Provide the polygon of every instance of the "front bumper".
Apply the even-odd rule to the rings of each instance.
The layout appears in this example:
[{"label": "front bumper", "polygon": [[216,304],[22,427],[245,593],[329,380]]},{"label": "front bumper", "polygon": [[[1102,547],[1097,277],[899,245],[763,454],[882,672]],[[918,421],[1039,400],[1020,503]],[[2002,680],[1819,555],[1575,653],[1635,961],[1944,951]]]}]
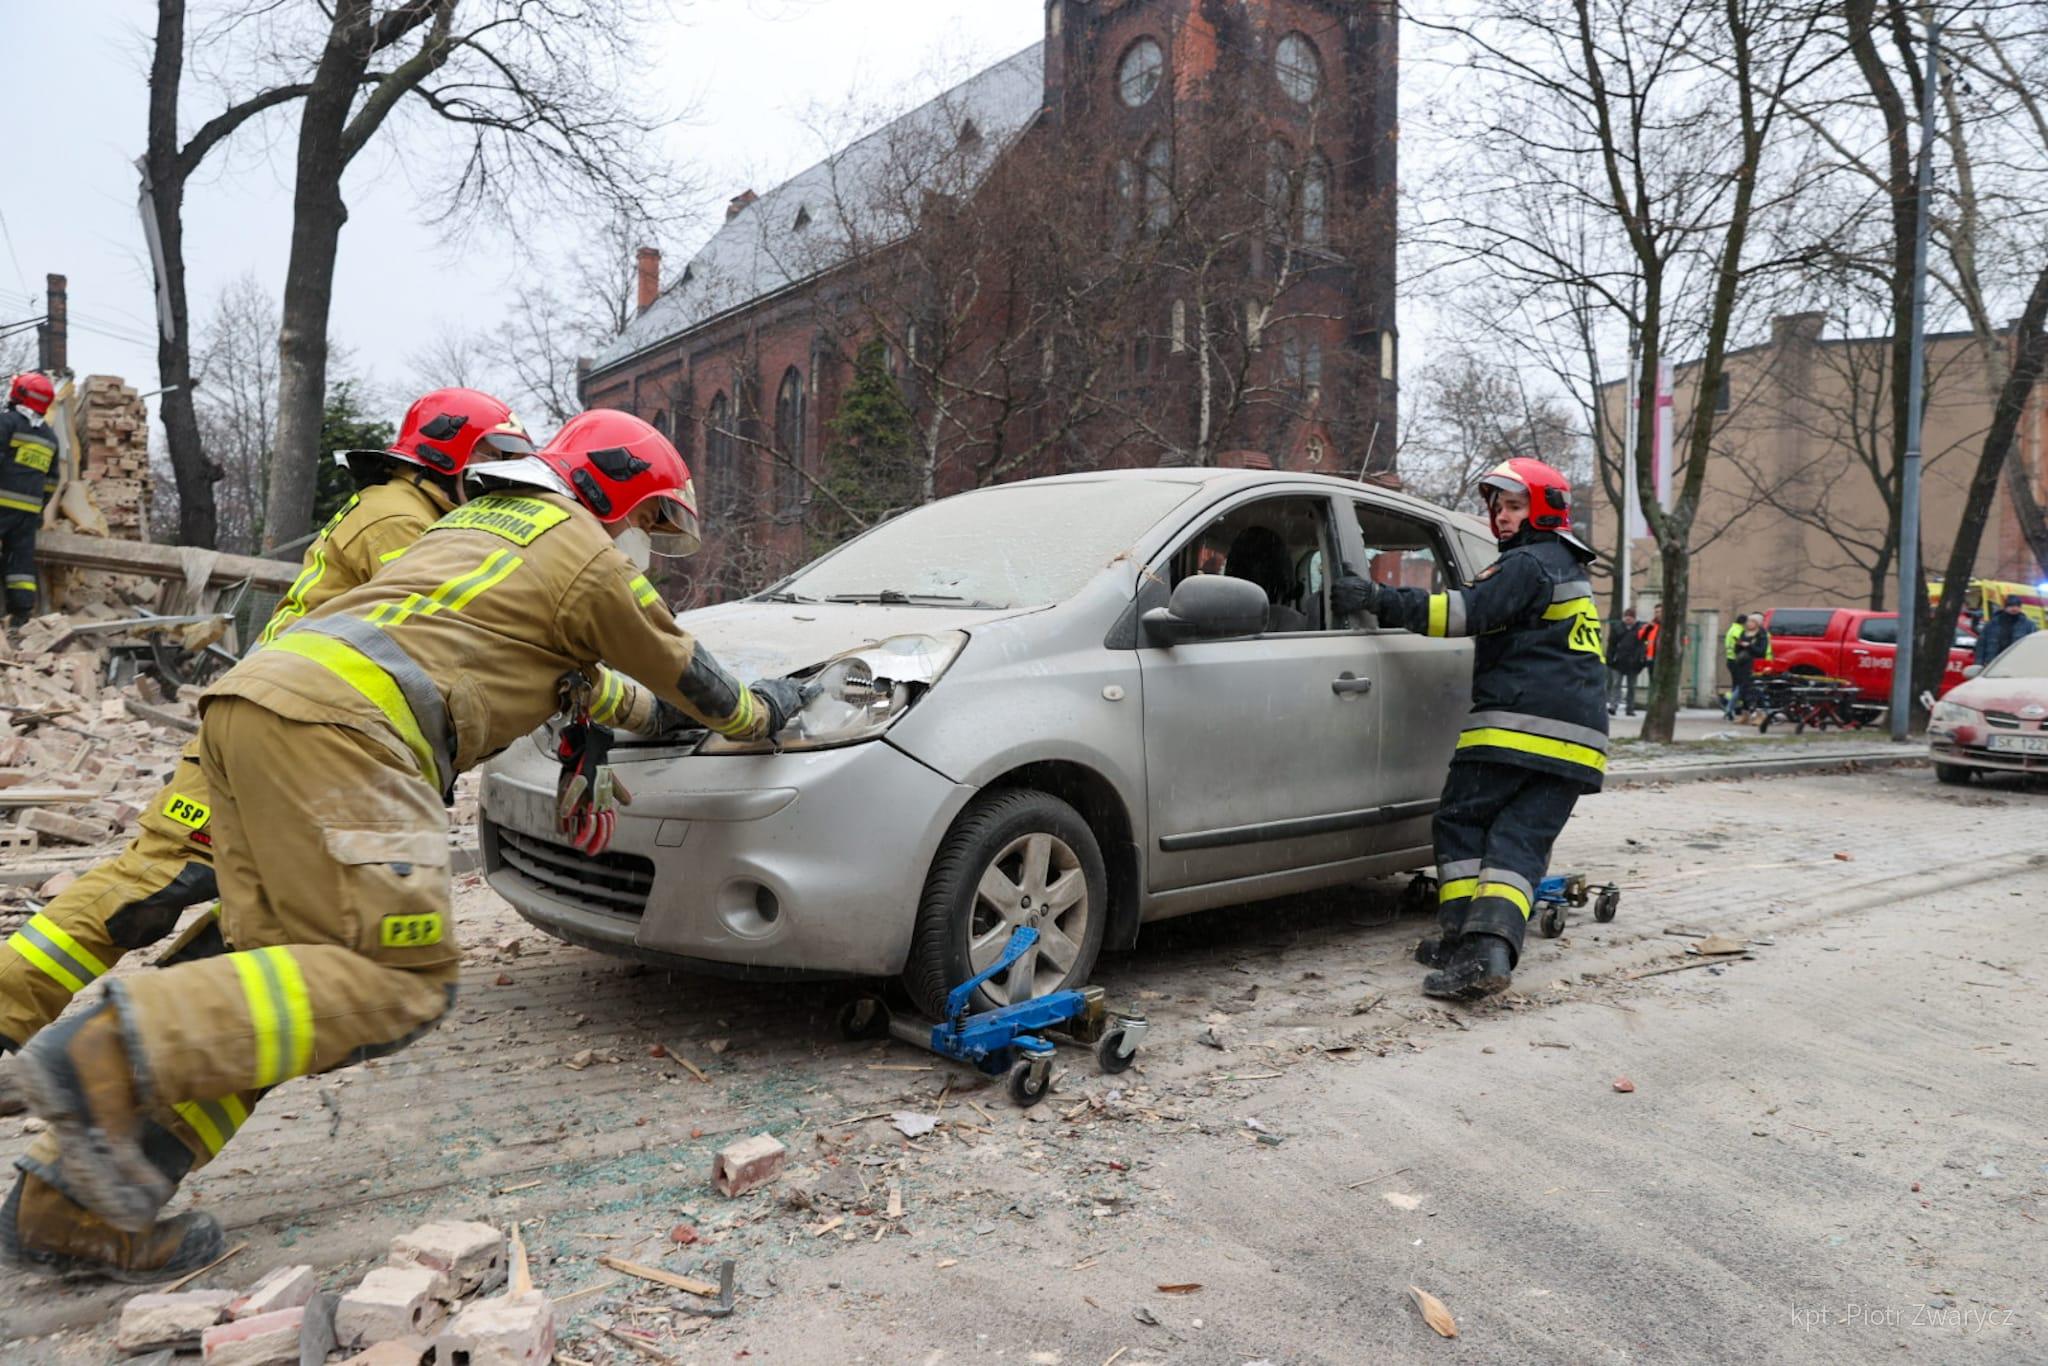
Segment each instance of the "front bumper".
[{"label": "front bumper", "polygon": [[2048,745],[2048,728],[2032,724],[1991,726],[1973,722],[1953,722],[1929,725],[1929,753],[1934,762],[1971,767],[1982,770],[2048,777],[2048,753],[2025,754],[2010,750],[1997,750],[1990,747],[1996,739],[2006,736],[2022,737],[2037,746]]},{"label": "front bumper", "polygon": [[740,975],[888,975],[901,971],[908,956],[917,905],[937,844],[973,790],[950,781],[881,740],[830,750],[751,756],[676,756],[617,765],[635,800],[620,810],[611,848],[593,859],[562,843],[553,826],[555,763],[523,741],[487,766],[482,788],[480,829],[486,879],[526,920],[566,942],[645,961]]}]

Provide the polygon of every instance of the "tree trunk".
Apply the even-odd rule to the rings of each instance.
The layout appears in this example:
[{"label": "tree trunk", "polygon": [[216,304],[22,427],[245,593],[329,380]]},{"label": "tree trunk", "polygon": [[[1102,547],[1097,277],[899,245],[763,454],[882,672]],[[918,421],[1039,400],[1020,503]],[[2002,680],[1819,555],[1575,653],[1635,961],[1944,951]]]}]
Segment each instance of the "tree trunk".
[{"label": "tree trunk", "polygon": [[158,282],[166,297],[170,336],[166,337],[161,317],[157,329],[158,381],[161,388],[160,410],[179,503],[179,544],[214,549],[218,532],[214,485],[222,476],[220,468],[207,460],[200,438],[193,391],[185,265],[182,252],[182,202],[185,174],[179,158],[178,113],[185,35],[185,0],[160,0],[151,72],[145,169],[149,187],[149,208],[157,224],[164,277]]},{"label": "tree trunk", "polygon": [[370,0],[339,0],[325,47],[303,105],[298,141],[291,246],[283,295],[279,349],[279,423],[266,500],[261,544],[267,550],[302,537],[310,530],[316,492],[319,437],[324,409],[328,350],[327,332],[340,233],[347,216],[339,184],[347,163],[343,139],[360,80],[373,48]]},{"label": "tree trunk", "polygon": [[1946,668],[1947,658],[2000,475],[2010,457],[2029,395],[2048,369],[2048,269],[2044,267],[2035,279],[2015,334],[2015,358],[2003,384],[1971,484],[1943,579],[1945,588],[1938,606],[1927,616],[1928,631],[1916,641],[1912,685],[1913,697],[1938,688]]},{"label": "tree trunk", "polygon": [[2006,472],[2008,492],[2015,510],[2021,534],[2041,573],[2048,574],[2048,519],[2033,486],[2034,471],[2027,466],[2020,450],[2015,449],[2008,458]]}]

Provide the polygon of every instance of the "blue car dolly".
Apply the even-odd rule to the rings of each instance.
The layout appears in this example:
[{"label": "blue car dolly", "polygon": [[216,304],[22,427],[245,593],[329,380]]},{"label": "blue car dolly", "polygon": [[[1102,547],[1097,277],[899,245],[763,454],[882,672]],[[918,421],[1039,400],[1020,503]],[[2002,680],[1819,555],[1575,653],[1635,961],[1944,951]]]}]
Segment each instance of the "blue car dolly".
[{"label": "blue car dolly", "polygon": [[1017,928],[995,963],[948,992],[946,1019],[937,1023],[907,1012],[893,1012],[879,996],[867,995],[849,1002],[839,1014],[839,1031],[848,1040],[894,1037],[955,1061],[970,1063],[989,1076],[1007,1075],[1007,1092],[1020,1108],[1034,1105],[1048,1093],[1056,1044],[1046,1034],[1075,1045],[1092,1046],[1099,1069],[1106,1074],[1122,1073],[1134,1063],[1137,1047],[1149,1025],[1143,1015],[1108,1013],[1101,987],[1065,990],[972,1014],[968,1013],[976,988],[1012,966],[1037,942],[1038,932],[1029,926]]},{"label": "blue car dolly", "polygon": [[[1563,934],[1568,924],[1567,908],[1582,908],[1592,902],[1594,919],[1601,923],[1611,922],[1618,913],[1620,888],[1612,883],[1593,885],[1584,873],[1545,876],[1538,884],[1531,917],[1543,937],[1556,938]],[[1405,898],[1411,909],[1433,908],[1436,904],[1437,880],[1426,874],[1417,874],[1406,889]]]}]

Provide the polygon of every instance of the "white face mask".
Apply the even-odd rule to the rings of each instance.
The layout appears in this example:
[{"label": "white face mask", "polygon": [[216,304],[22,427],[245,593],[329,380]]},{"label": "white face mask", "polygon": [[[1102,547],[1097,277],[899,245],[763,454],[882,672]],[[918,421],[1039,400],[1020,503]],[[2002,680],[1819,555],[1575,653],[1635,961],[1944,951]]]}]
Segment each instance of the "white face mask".
[{"label": "white face mask", "polygon": [[637,528],[628,528],[615,538],[615,547],[643,572],[650,567],[652,555],[652,541],[647,531]]}]

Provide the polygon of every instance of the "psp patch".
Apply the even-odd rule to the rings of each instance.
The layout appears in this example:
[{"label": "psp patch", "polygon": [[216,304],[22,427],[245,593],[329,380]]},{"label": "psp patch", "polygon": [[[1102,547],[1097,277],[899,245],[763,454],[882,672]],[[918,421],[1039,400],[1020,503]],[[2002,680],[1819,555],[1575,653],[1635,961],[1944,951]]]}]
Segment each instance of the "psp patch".
[{"label": "psp patch", "polygon": [[195,831],[204,828],[210,819],[210,809],[207,805],[173,793],[164,803],[163,814],[173,821]]},{"label": "psp patch", "polygon": [[387,916],[380,921],[380,946],[387,948],[404,948],[421,947],[439,944],[443,937],[443,917],[439,913]]}]

